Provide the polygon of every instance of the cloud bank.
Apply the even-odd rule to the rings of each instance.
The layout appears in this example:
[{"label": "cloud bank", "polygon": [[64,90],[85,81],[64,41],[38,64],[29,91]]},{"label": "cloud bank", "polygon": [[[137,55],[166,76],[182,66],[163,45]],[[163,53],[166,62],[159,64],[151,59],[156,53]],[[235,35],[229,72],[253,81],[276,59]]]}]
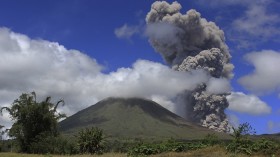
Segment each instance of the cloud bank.
[{"label": "cloud bank", "polygon": [[[119,97],[142,97],[154,100],[175,113],[175,110],[171,100],[179,93],[185,90],[193,90],[198,84],[211,82],[211,76],[202,70],[195,70],[184,73],[172,70],[168,66],[150,61],[144,60],[138,60],[131,67],[125,68],[121,68],[108,74],[102,73],[102,65],[98,64],[96,60],[77,50],[70,50],[55,42],[51,42],[44,40],[34,40],[25,35],[13,32],[6,28],[0,28],[0,102],[1,106],[7,106],[13,102],[22,93],[37,92],[38,100],[42,100],[47,96],[52,96],[54,101],[63,98],[67,105],[60,109],[70,115],[78,111],[95,103],[100,100],[110,96]],[[0,124],[9,124],[7,114],[4,114],[4,118],[1,117]]]}]

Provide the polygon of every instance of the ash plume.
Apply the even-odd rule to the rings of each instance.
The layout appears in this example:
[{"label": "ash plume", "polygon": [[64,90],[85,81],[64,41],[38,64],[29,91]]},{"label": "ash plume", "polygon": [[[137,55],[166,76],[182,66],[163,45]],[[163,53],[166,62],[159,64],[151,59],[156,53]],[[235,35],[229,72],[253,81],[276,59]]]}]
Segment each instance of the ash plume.
[{"label": "ash plume", "polygon": [[[229,79],[233,76],[232,72],[233,66],[230,62],[230,56],[228,47],[225,42],[224,32],[213,22],[209,22],[205,19],[201,17],[200,13],[192,9],[185,14],[180,13],[181,6],[177,1],[170,4],[164,1],[157,1],[152,4],[150,12],[146,15],[146,24],[147,22],[146,34],[149,38],[149,41],[156,51],[159,52],[166,62],[175,70],[184,72],[188,72],[192,70],[202,69],[208,73],[213,78]],[[197,86],[197,88],[191,91],[186,91],[178,95],[174,101],[179,110],[184,109],[185,111],[182,116],[187,119],[191,120],[201,125],[221,132],[225,132],[229,131],[228,119],[223,111],[229,106],[226,96],[230,93],[212,93],[207,91],[207,85],[204,83]]]}]

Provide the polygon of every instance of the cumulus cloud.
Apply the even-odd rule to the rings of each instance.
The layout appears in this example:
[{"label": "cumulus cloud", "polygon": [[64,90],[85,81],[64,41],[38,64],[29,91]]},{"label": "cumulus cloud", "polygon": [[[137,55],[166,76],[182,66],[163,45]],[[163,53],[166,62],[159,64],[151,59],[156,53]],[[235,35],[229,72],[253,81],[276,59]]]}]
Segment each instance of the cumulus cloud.
[{"label": "cumulus cloud", "polygon": [[268,9],[265,5],[261,5],[255,4],[250,6],[249,6],[248,10],[245,11],[245,15],[233,21],[233,27],[238,31],[242,33],[246,33],[252,36],[254,36],[262,38],[268,38],[280,34],[280,30],[278,28],[278,24],[280,23],[279,16],[278,14],[268,13]]},{"label": "cumulus cloud", "polygon": [[140,30],[139,26],[130,26],[126,24],[124,24],[124,25],[118,28],[116,28],[114,32],[116,36],[117,37],[121,39],[129,39],[134,35],[140,32]]},{"label": "cumulus cloud", "polygon": [[253,52],[246,55],[245,56],[245,60],[247,61],[254,66],[255,69],[249,74],[240,78],[239,83],[245,87],[247,89],[257,94],[262,94],[270,92],[275,92],[275,91],[279,92],[280,84],[280,72],[278,67],[280,67],[280,53],[276,51],[270,50],[263,50],[259,52]]},{"label": "cumulus cloud", "polygon": [[241,92],[232,92],[231,95],[226,96],[229,103],[229,110],[235,111],[243,113],[247,113],[253,115],[262,115],[271,113],[271,107],[270,107],[264,102],[254,95],[247,95]]},{"label": "cumulus cloud", "polygon": [[[0,106],[7,106],[13,102],[22,93],[37,92],[38,100],[42,100],[47,96],[52,96],[54,102],[62,98],[66,101],[66,105],[59,110],[65,112],[70,115],[82,109],[91,105],[104,98],[112,96],[118,97],[142,97],[154,100],[174,112],[172,108],[172,98],[184,90],[193,90],[199,84],[209,82],[210,77],[204,70],[195,70],[184,73],[176,71],[165,65],[145,60],[138,60],[131,67],[125,68],[120,68],[108,74],[102,73],[102,65],[98,64],[96,60],[77,50],[70,50],[57,43],[43,40],[34,40],[25,35],[13,32],[6,28],[0,28],[0,102]],[[4,113],[4,118],[1,117],[0,124],[8,125],[8,115]]]}]

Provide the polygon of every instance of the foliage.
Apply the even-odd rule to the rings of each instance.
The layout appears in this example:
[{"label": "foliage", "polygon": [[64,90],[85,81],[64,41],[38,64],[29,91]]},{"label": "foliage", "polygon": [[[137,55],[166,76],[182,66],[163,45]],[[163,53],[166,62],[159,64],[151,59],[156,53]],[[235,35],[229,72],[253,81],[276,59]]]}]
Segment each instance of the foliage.
[{"label": "foliage", "polygon": [[2,151],[3,143],[2,144],[3,136],[5,132],[4,130],[1,130],[5,127],[1,125],[0,126],[0,153]]},{"label": "foliage", "polygon": [[252,149],[253,141],[250,140],[247,135],[254,134],[255,134],[255,130],[252,128],[250,124],[246,122],[246,123],[241,124],[236,128],[232,127],[233,131],[232,135],[234,138],[234,139],[226,148],[228,151],[236,153],[244,153],[249,155],[252,154]]},{"label": "foliage", "polygon": [[246,138],[242,138],[238,140],[235,140],[235,139],[225,148],[230,152],[232,152],[236,154],[239,153],[243,153],[249,155],[253,154],[252,153],[252,149],[253,141],[249,140],[251,139]]},{"label": "foliage", "polygon": [[233,131],[232,137],[233,136],[236,140],[237,138],[237,140],[242,138],[242,136],[248,135],[252,135],[256,133],[255,129],[253,129],[251,125],[247,122],[246,122],[242,124],[241,124],[236,128],[232,127]]},{"label": "foliage", "polygon": [[218,136],[213,133],[214,134],[207,134],[202,141],[202,143],[208,146],[213,146],[221,143],[221,142],[218,137]]},{"label": "foliage", "polygon": [[59,104],[65,105],[63,100],[58,101],[55,105],[49,101],[52,99],[48,96],[45,101],[40,102],[36,102],[36,95],[34,91],[30,94],[23,94],[11,104],[11,107],[2,107],[0,111],[1,113],[4,109],[8,111],[14,123],[9,131],[9,136],[16,139],[17,143],[20,148],[20,151],[23,152],[31,153],[30,147],[37,137],[39,135],[43,134],[56,137],[58,134],[57,125],[57,121],[66,116],[57,112],[56,110]]},{"label": "foliage", "polygon": [[183,152],[189,150],[195,150],[207,147],[208,146],[204,144],[200,141],[184,142],[182,142],[176,141],[172,139],[167,141],[159,143],[144,143],[137,146],[129,150],[128,155],[131,156],[143,156],[148,155],[157,154],[165,152]]},{"label": "foliage", "polygon": [[275,154],[279,149],[279,144],[274,141],[273,141],[266,139],[263,138],[263,139],[257,141],[252,145],[252,149],[254,152],[258,152],[262,153],[266,155],[271,155],[271,156]]},{"label": "foliage", "polygon": [[96,127],[91,127],[93,128],[88,128],[80,130],[77,137],[78,138],[77,140],[80,153],[101,154],[103,153],[104,148],[103,143],[105,138],[102,130]]},{"label": "foliage", "polygon": [[0,125],[0,141],[2,141],[3,137],[3,136],[5,132],[6,131],[2,130],[4,127],[5,126]]},{"label": "foliage", "polygon": [[61,136],[56,137],[48,135],[44,134],[37,135],[35,141],[31,143],[30,148],[31,152],[36,154],[40,153],[47,154],[70,154],[68,155],[76,154],[78,153],[78,149],[76,146],[76,145],[75,141],[72,141]]}]

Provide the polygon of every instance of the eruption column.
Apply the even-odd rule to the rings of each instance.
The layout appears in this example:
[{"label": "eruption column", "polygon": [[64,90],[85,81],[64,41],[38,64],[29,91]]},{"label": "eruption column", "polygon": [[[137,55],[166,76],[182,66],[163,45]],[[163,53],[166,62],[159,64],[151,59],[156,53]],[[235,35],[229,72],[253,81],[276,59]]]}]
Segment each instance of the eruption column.
[{"label": "eruption column", "polygon": [[[228,47],[225,42],[224,32],[213,22],[209,22],[205,19],[201,17],[200,13],[192,9],[185,14],[180,13],[181,6],[177,1],[170,4],[164,1],[158,1],[153,3],[150,11],[146,17],[147,28],[146,29],[146,34],[149,38],[149,41],[154,48],[174,70],[186,72],[199,69],[206,71],[211,77],[219,79],[229,79],[233,76],[232,72],[233,66],[230,62],[231,57],[229,53]],[[194,90],[182,93],[174,100],[178,107],[178,112],[182,108],[186,110],[182,116],[187,119],[191,120],[203,126],[222,132],[228,132],[230,127],[224,111],[229,106],[226,96],[230,93],[212,93],[207,91],[207,83],[202,83]]]}]

